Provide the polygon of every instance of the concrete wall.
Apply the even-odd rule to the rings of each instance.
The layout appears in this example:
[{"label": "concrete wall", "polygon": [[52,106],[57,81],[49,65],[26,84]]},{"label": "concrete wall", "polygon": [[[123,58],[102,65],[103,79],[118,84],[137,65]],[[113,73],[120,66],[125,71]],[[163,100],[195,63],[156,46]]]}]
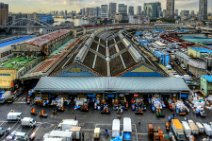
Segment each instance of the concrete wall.
[{"label": "concrete wall", "polygon": [[212,83],[208,82],[206,79],[202,78],[200,80],[200,85],[201,91],[203,91],[205,95],[212,94]]},{"label": "concrete wall", "polygon": [[189,65],[189,67],[188,67],[190,72],[197,77],[200,77],[202,75],[207,74],[206,69],[202,69],[194,67]]}]

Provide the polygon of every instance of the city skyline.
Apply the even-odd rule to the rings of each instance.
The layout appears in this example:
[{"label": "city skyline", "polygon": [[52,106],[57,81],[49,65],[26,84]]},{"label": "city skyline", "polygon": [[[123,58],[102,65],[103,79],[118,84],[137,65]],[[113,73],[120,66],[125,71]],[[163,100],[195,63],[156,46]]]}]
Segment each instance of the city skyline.
[{"label": "city skyline", "polygon": [[[111,2],[115,2],[111,0],[104,1],[106,0],[94,0],[90,1],[86,0],[56,0],[58,1],[52,0],[44,0],[46,1],[41,0],[37,0],[32,4],[30,5],[28,4],[32,2],[36,0],[19,0],[18,1],[12,0],[0,0],[0,2],[2,2],[8,4],[9,4],[9,8],[10,12],[48,12],[56,10],[66,10],[70,11],[74,10],[79,12],[80,8],[91,7],[99,6],[103,4],[108,4]],[[190,10],[194,10],[196,13],[199,9],[199,0],[175,0],[175,9],[183,10],[181,9]],[[116,3],[121,3],[126,4],[129,6],[134,6],[135,8],[135,10],[137,10],[137,6],[141,4],[142,8],[144,3],[157,2],[161,2],[162,8],[162,9],[166,9],[166,0],[131,0],[130,2],[126,0],[117,0]],[[208,4],[208,12],[212,12],[212,1],[209,1]]]}]

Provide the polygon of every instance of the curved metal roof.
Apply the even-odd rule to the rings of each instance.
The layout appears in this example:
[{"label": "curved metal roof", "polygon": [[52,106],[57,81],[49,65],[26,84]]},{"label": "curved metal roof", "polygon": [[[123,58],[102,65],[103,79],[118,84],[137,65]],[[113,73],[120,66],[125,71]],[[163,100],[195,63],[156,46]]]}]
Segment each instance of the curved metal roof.
[{"label": "curved metal roof", "polygon": [[118,92],[125,92],[132,93],[136,92],[149,93],[172,93],[184,91],[189,91],[189,89],[185,82],[181,78],[171,77],[138,77],[42,77],[39,81],[35,88],[36,91],[51,92],[68,92],[72,93],[77,92],[83,93],[83,92],[87,93],[92,92],[99,92],[99,93],[111,91]]}]

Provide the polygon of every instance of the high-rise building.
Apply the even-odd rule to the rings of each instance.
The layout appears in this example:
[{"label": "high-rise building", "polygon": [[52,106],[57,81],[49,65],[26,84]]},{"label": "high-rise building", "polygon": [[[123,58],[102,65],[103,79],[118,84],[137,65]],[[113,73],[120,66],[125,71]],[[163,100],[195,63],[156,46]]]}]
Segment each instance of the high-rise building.
[{"label": "high-rise building", "polygon": [[101,17],[104,18],[108,18],[109,16],[109,12],[108,5],[101,5]]},{"label": "high-rise building", "polygon": [[176,16],[180,15],[177,13],[179,13],[177,8],[176,10],[175,8],[175,13],[174,11],[175,16]]},{"label": "high-rise building", "polygon": [[190,15],[192,16],[190,17],[195,17],[195,13],[194,10],[192,10]]},{"label": "high-rise building", "polygon": [[162,17],[166,17],[166,9],[163,9],[162,13]]},{"label": "high-rise building", "polygon": [[142,6],[138,6],[137,9],[137,15],[142,15]]},{"label": "high-rise building", "polygon": [[85,16],[90,17],[96,17],[97,15],[97,9],[95,8],[86,8],[85,12],[86,10],[85,15]]},{"label": "high-rise building", "polygon": [[127,14],[127,5],[123,4],[119,4],[118,7],[118,12],[122,14]]},{"label": "high-rise building", "polygon": [[199,20],[206,20],[207,18],[207,11],[208,1],[206,0],[199,0]]},{"label": "high-rise building", "polygon": [[129,6],[128,14],[130,15],[134,15],[134,7],[133,6]]},{"label": "high-rise building", "polygon": [[144,3],[144,12],[145,16],[149,17],[151,19],[155,19],[160,18],[162,14],[161,13],[161,3],[159,2],[156,2],[152,3]]},{"label": "high-rise building", "polygon": [[96,17],[101,17],[101,8],[100,7],[96,7]]},{"label": "high-rise building", "polygon": [[180,12],[181,20],[185,20],[189,18],[190,14],[189,16],[190,13],[189,10],[183,10]]},{"label": "high-rise building", "polygon": [[85,16],[86,14],[86,8],[83,8],[80,10],[81,16]]},{"label": "high-rise building", "polygon": [[111,18],[115,17],[116,11],[116,5],[117,7],[116,3],[109,3],[109,17]]},{"label": "high-rise building", "polygon": [[166,17],[173,18],[174,18],[174,14],[175,4],[175,0],[167,0],[166,7]]},{"label": "high-rise building", "polygon": [[6,26],[8,20],[9,6],[8,4],[0,3],[0,26]]}]

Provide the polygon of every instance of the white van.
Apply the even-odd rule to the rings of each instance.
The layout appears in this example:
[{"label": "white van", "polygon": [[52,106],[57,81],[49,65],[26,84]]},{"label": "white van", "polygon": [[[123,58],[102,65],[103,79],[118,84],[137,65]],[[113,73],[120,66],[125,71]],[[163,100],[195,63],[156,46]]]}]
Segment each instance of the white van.
[{"label": "white van", "polygon": [[7,115],[7,120],[9,121],[13,120],[11,121],[16,120],[21,120],[22,114],[21,112],[9,112]]},{"label": "white van", "polygon": [[25,118],[21,119],[21,125],[23,126],[27,126],[34,127],[36,124],[36,122],[33,118],[29,117],[23,117]]}]

